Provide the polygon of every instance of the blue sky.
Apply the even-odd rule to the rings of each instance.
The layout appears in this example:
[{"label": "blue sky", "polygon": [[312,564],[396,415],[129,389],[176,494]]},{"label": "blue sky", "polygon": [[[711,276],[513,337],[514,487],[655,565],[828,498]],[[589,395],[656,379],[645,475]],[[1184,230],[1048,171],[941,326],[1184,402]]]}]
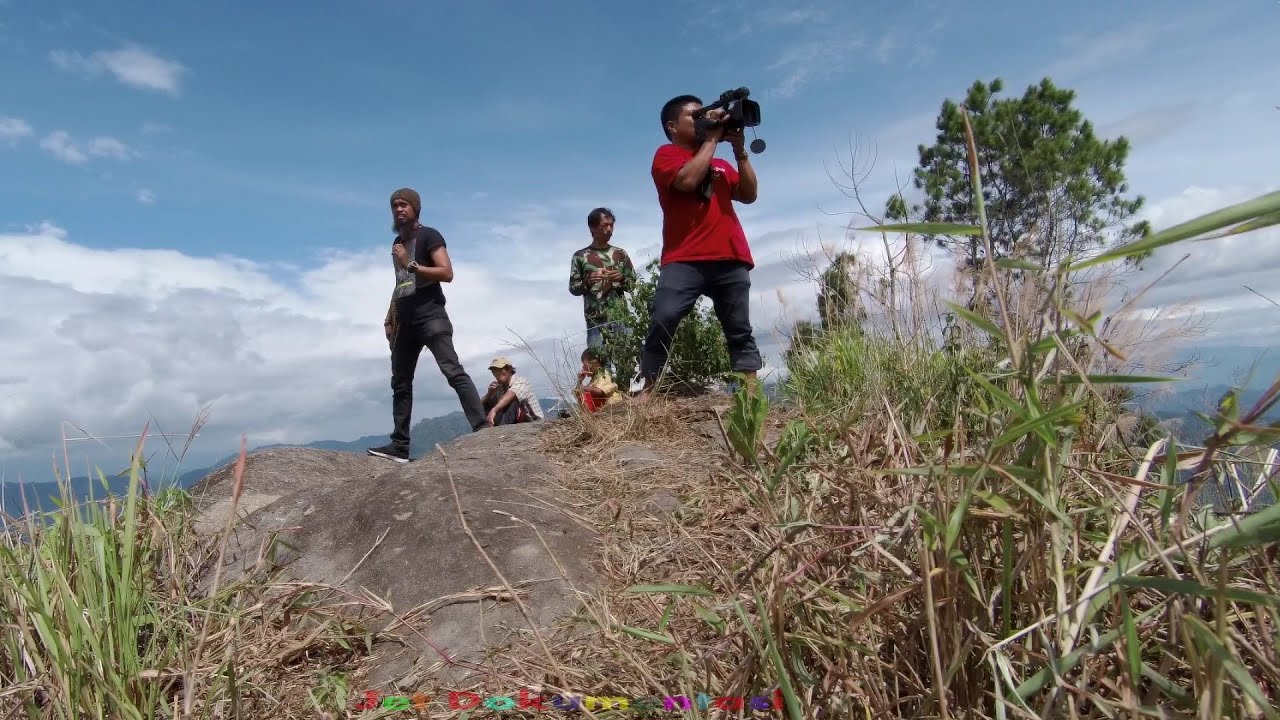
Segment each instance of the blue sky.
[{"label": "blue sky", "polygon": [[[423,193],[424,220],[444,233],[459,274],[447,293],[460,352],[477,383],[485,381],[485,361],[519,336],[540,354],[525,370],[549,394],[556,368],[581,345],[581,302],[566,293],[569,254],[589,241],[584,216],[601,204],[619,216],[615,240],[641,263],[657,255],[660,224],[648,163],[662,138],[657,114],[666,98],[689,91],[706,99],[743,84],[763,106],[760,202],[740,210],[758,262],[753,310],[766,352],[776,362],[780,327],[812,310],[813,287],[790,268],[822,243],[845,246],[850,201],[830,181],[852,139],[875,144],[877,162],[863,189],[874,211],[914,165],[916,144],[931,142],[937,107],[979,79],[1003,78],[1009,95],[1046,75],[1079,93],[1077,104],[1104,135],[1124,134],[1134,142],[1127,175],[1158,226],[1274,189],[1280,77],[1273,44],[1280,28],[1280,3],[1130,2],[1113,9],[1102,3],[746,2],[696,4],[316,2],[296,6],[190,2],[97,4],[0,0],[0,288],[15,311],[0,327],[9,358],[0,377],[0,450],[7,472],[43,479],[63,420],[101,434],[136,432],[150,417],[181,430],[205,403],[214,407],[193,458],[225,455],[242,431],[255,443],[353,437],[390,428],[386,349],[379,326],[390,288],[388,194],[404,184]],[[1175,270],[1152,306],[1187,302],[1208,313],[1236,313],[1197,342],[1269,345],[1268,303],[1240,289],[1239,272],[1260,273],[1249,285],[1266,293],[1280,250],[1242,262],[1241,245],[1196,248],[1195,270]],[[415,418],[453,411],[456,401],[426,355],[418,375]]]}]

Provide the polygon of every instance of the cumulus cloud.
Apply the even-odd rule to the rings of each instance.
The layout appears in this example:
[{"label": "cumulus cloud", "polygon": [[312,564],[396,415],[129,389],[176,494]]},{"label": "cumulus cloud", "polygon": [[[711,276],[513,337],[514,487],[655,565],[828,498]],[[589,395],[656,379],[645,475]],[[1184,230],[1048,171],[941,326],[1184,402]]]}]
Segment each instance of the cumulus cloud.
[{"label": "cumulus cloud", "polygon": [[[132,434],[153,418],[166,432],[183,432],[203,406],[210,406],[210,419],[195,446],[217,457],[234,451],[243,432],[252,446],[272,442],[303,443],[321,439],[349,439],[390,429],[389,355],[381,324],[389,299],[390,253],[383,247],[360,252],[321,251],[298,266],[255,262],[235,257],[196,257],[173,250],[101,249],[78,243],[64,229],[47,223],[0,236],[0,290],[9,305],[0,325],[0,338],[7,350],[0,386],[0,455],[8,464],[42,458],[45,466],[65,420],[97,435]],[[567,294],[568,254],[583,244],[581,228],[546,227],[550,241],[510,263],[474,262],[454,257],[457,279],[445,288],[458,353],[480,389],[487,384],[486,362],[496,353],[511,356],[545,397],[555,393],[551,374],[577,369],[573,359],[585,344],[581,300]],[[784,310],[775,288],[796,281],[794,276],[768,269],[753,286],[752,306],[762,349],[776,367],[782,354],[776,319]],[[423,353],[415,387],[415,420],[459,410],[456,396],[440,375],[428,351]],[[787,243],[763,237],[758,252],[762,259],[777,256],[770,249]],[[519,242],[523,232],[508,227],[509,246],[540,244]],[[95,268],[91,273],[65,273],[71,264]],[[117,441],[122,463],[133,441]],[[517,348],[524,342],[534,350],[532,356]],[[87,451],[86,441],[71,451]]]},{"label": "cumulus cloud", "polygon": [[33,129],[26,121],[20,118],[0,115],[0,141],[4,141],[14,146],[20,140],[33,134]]},{"label": "cumulus cloud", "polygon": [[142,188],[137,191],[136,197],[139,203],[147,205],[155,204],[156,199],[155,195],[150,189]]},{"label": "cumulus cloud", "polygon": [[75,165],[83,165],[94,157],[127,160],[136,154],[129,146],[114,137],[104,136],[95,137],[83,144],[76,140],[66,130],[55,130],[40,140],[40,146],[62,162]]},{"label": "cumulus cloud", "polygon": [[[1147,262],[1138,282],[1145,284],[1168,272],[1141,300],[1140,306],[1153,311],[1190,304],[1210,322],[1207,335],[1198,340],[1211,343],[1270,344],[1280,311],[1271,301],[1280,302],[1280,234],[1280,228],[1270,227],[1258,231],[1200,242],[1182,242],[1158,249]],[[1174,196],[1151,205],[1144,213],[1157,229],[1168,228],[1201,215],[1274,191],[1276,187],[1201,188],[1192,186]]]},{"label": "cumulus cloud", "polygon": [[92,78],[108,72],[120,83],[134,88],[162,92],[175,97],[180,94],[182,80],[189,70],[179,62],[164,58],[138,45],[128,44],[118,49],[109,51],[97,51],[86,57],[77,52],[64,50],[51,51],[50,58],[54,65],[64,70],[81,73]]}]

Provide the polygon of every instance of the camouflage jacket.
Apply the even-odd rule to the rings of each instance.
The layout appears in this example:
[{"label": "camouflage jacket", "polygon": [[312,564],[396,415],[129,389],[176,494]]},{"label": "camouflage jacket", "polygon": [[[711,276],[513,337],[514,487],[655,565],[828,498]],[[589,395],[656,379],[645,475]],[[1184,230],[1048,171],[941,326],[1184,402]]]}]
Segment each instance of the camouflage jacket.
[{"label": "camouflage jacket", "polygon": [[[572,295],[584,297],[584,314],[588,328],[603,324],[607,321],[606,307],[633,288],[636,281],[636,272],[626,250],[610,245],[600,250],[590,246],[576,251],[571,259],[569,290]],[[621,273],[623,279],[606,290],[603,280],[589,279],[590,273],[601,269],[613,269]]]}]

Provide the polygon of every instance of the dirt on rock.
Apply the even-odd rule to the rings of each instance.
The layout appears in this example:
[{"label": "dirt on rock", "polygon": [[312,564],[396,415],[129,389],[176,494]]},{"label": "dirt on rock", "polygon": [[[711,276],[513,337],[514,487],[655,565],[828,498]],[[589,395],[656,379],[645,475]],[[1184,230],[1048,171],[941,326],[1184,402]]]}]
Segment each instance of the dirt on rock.
[{"label": "dirt on rock", "polygon": [[[384,599],[391,608],[374,628],[408,617],[420,631],[400,632],[404,642],[375,644],[365,681],[370,688],[405,687],[430,678],[435,682],[459,682],[474,669],[489,645],[528,641],[530,624],[494,569],[517,591],[534,624],[545,628],[578,605],[573,590],[591,591],[593,577],[588,566],[599,535],[557,499],[556,469],[535,448],[547,422],[493,428],[465,436],[406,466],[368,455],[303,448],[276,448],[248,455],[243,474],[243,491],[234,513],[237,517],[227,550],[226,578],[253,566],[274,535],[293,548],[276,547],[276,559],[287,578],[336,586]],[[215,472],[190,489],[200,511],[199,530],[205,533],[223,532],[231,512],[234,463]]]}]

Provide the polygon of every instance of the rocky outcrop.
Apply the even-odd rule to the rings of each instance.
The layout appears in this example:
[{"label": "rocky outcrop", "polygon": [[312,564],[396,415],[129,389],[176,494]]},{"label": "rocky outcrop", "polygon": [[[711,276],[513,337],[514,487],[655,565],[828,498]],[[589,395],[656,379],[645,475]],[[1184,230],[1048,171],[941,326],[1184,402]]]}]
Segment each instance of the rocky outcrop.
[{"label": "rocky outcrop", "polygon": [[[228,548],[229,571],[238,572],[257,563],[264,542],[275,533],[294,549],[279,551],[287,577],[369,592],[392,606],[381,624],[411,615],[425,621],[423,634],[407,633],[404,645],[389,643],[375,649],[368,681],[372,687],[393,680],[408,685],[429,674],[443,681],[462,678],[488,645],[504,643],[510,633],[529,630],[520,606],[502,593],[504,585],[489,562],[516,588],[534,623],[545,628],[577,606],[572,589],[591,590],[590,556],[598,544],[595,531],[580,521],[557,499],[556,469],[535,450],[538,435],[550,424],[544,422],[488,429],[459,439],[407,466],[356,453],[294,448],[272,449],[248,455],[234,533]],[[228,465],[198,483],[191,489],[200,509],[200,532],[222,532],[230,512],[234,467]]]}]

